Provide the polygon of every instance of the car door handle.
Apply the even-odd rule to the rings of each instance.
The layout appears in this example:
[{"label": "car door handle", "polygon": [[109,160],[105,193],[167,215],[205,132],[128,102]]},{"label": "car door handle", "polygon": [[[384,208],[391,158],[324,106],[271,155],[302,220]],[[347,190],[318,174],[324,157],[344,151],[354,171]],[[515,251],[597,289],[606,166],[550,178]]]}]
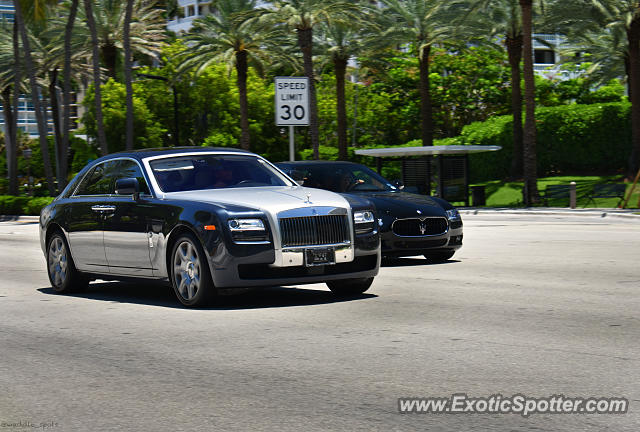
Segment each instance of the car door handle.
[{"label": "car door handle", "polygon": [[91,207],[92,210],[98,212],[112,212],[116,210],[116,208],[115,206],[107,205],[96,205]]}]

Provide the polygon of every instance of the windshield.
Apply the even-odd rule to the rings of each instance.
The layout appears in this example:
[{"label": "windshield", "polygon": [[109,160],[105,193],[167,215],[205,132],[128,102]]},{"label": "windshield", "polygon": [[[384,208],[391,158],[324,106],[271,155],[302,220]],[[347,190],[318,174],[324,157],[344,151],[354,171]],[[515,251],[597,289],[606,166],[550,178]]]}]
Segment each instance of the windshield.
[{"label": "windshield", "polygon": [[299,165],[289,166],[288,172],[297,180],[299,179],[303,186],[308,187],[324,189],[339,193],[365,191],[388,191],[396,189],[389,181],[365,166],[356,164],[328,164]]},{"label": "windshield", "polygon": [[149,162],[152,172],[159,186],[163,192],[172,192],[243,187],[284,186],[292,186],[291,182],[262,159],[249,155],[228,155],[196,153],[192,155],[162,158]]}]

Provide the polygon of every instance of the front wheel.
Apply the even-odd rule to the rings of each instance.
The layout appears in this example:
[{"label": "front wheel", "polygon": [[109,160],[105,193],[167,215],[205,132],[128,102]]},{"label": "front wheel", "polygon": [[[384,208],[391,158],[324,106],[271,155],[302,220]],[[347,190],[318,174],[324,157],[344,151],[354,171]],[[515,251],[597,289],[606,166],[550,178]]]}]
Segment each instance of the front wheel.
[{"label": "front wheel", "polygon": [[326,283],[329,288],[334,294],[342,296],[346,296],[362,294],[369,289],[373,282],[374,278],[372,276],[371,278],[367,278],[347,279],[331,281]]},{"label": "front wheel", "polygon": [[427,259],[433,262],[440,263],[444,262],[452,258],[455,252],[451,251],[452,252],[445,252],[426,254],[423,256]]},{"label": "front wheel", "polygon": [[171,280],[174,291],[179,300],[183,305],[191,307],[202,307],[211,303],[215,297],[216,290],[213,284],[209,268],[204,251],[195,237],[190,234],[184,234],[174,243],[171,256]]},{"label": "front wheel", "polygon": [[89,282],[88,278],[82,274],[76,269],[69,251],[65,238],[61,232],[56,232],[50,238],[47,247],[47,261],[48,275],[52,288],[59,293],[67,293],[80,291],[86,288]]}]

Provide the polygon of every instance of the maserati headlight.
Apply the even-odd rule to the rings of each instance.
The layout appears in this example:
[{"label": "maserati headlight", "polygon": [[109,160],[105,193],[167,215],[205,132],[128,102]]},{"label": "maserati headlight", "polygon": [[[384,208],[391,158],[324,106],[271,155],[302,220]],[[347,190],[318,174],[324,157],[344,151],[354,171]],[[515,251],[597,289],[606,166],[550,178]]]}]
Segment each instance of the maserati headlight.
[{"label": "maserati headlight", "polygon": [[364,211],[358,211],[354,212],[353,216],[354,220],[356,234],[364,234],[369,233],[373,231],[375,226],[375,216],[372,210],[366,210]]},{"label": "maserati headlight", "polygon": [[228,221],[228,225],[234,242],[240,243],[263,242],[269,241],[269,237],[265,227],[264,223],[261,219],[249,218],[245,219],[241,218],[235,218]]},{"label": "maserati headlight", "polygon": [[449,209],[451,210],[446,210],[446,214],[448,219],[451,220],[455,220],[460,219],[460,215],[457,209]]}]

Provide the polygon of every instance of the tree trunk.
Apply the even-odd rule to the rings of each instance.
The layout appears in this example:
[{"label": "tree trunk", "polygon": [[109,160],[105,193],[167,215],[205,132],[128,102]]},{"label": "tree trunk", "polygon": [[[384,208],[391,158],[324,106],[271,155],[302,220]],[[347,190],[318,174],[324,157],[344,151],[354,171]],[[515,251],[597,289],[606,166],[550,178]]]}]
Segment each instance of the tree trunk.
[{"label": "tree trunk", "polygon": [[247,62],[247,52],[243,50],[244,51],[237,51],[235,55],[236,57],[237,85],[239,93],[240,117],[241,134],[240,143],[241,149],[250,150],[250,136],[248,114],[247,82],[248,63]]},{"label": "tree trunk", "polygon": [[309,109],[310,129],[309,129],[313,151],[313,156],[315,160],[319,159],[319,128],[316,93],[312,56],[312,28],[297,29],[298,43],[303,55],[305,76],[309,79]]},{"label": "tree trunk", "polygon": [[523,196],[525,205],[529,206],[538,202],[539,198],[537,186],[536,157],[536,135],[535,112],[535,89],[533,65],[532,36],[532,0],[520,0],[523,28],[523,50],[524,68],[523,68],[525,88],[525,107],[526,113],[523,138],[523,147],[524,183]]},{"label": "tree trunk", "polygon": [[132,65],[130,39],[130,26],[132,14],[133,0],[127,0],[125,15],[123,36],[124,54],[124,71],[126,91],[126,150],[132,150],[134,142],[134,123],[133,100],[132,77]]},{"label": "tree trunk", "polygon": [[5,130],[5,143],[7,159],[6,161],[9,179],[8,192],[11,195],[18,195],[17,168],[17,152],[18,148],[17,143],[13,140],[14,134],[13,128],[15,127],[14,117],[17,113],[17,109],[15,112],[12,106],[11,87],[7,86],[2,90],[2,100]]},{"label": "tree trunk", "polygon": [[79,0],[72,0],[68,20],[65,27],[64,52],[63,79],[64,83],[63,88],[63,106],[62,141],[59,165],[62,174],[64,178],[64,184],[60,184],[60,188],[65,187],[68,173],[68,163],[69,151],[70,131],[71,127],[70,123],[71,99],[71,38],[78,7]]},{"label": "tree trunk", "polygon": [[522,101],[520,65],[522,57],[522,35],[512,37],[507,35],[505,42],[507,50],[511,72],[511,100],[513,119],[513,151],[510,172],[512,178],[519,178],[522,176],[523,150]]},{"label": "tree trunk", "polygon": [[19,192],[17,160],[19,148],[18,137],[17,133],[18,127],[20,85],[22,80],[21,73],[22,68],[20,64],[19,33],[19,28],[17,23],[14,19],[13,32],[13,43],[14,65],[13,105],[14,113],[12,120],[13,120],[11,127],[11,136],[10,138],[15,150],[13,155],[13,159],[12,163],[15,168],[13,171],[13,178],[10,174],[9,184],[10,190],[15,190],[16,196]]},{"label": "tree trunk", "polygon": [[98,145],[101,151],[102,155],[108,154],[108,150],[104,126],[102,108],[100,68],[100,60],[97,33],[95,21],[92,8],[92,0],[83,0],[86,12],[87,20],[91,35],[92,45],[93,77],[95,100],[95,112],[97,127],[97,135]]},{"label": "tree trunk", "polygon": [[637,173],[640,166],[640,18],[634,18],[627,33],[629,48],[629,93],[631,104],[632,149],[628,164],[629,170],[628,174],[631,178]]},{"label": "tree trunk", "polygon": [[421,130],[422,146],[433,146],[433,129],[432,106],[430,90],[429,69],[429,58],[431,47],[431,45],[426,45],[421,48],[419,55],[420,81],[421,115]]},{"label": "tree trunk", "polygon": [[58,69],[56,68],[49,72],[49,94],[54,127],[56,175],[60,192],[66,184],[66,174],[63,175],[61,168],[64,153],[62,149],[62,138],[60,120],[60,114],[57,85],[58,81]]},{"label": "tree trunk", "polygon": [[28,75],[36,118],[38,127],[39,140],[40,144],[45,175],[50,196],[55,196],[56,193],[50,159],[47,138],[47,126],[44,122],[44,116],[42,110],[38,85],[36,79],[36,73],[31,55],[30,42],[23,18],[20,1],[14,0],[15,15],[15,19],[18,25],[24,50],[25,67]]},{"label": "tree trunk", "polygon": [[117,60],[117,47],[112,43],[108,43],[100,48],[101,58],[107,71],[107,77],[116,80]]},{"label": "tree trunk", "polygon": [[345,95],[345,78],[348,58],[336,56],[334,58],[334,66],[336,78],[336,95],[338,146],[339,152],[338,160],[348,160],[347,126],[346,100]]}]

